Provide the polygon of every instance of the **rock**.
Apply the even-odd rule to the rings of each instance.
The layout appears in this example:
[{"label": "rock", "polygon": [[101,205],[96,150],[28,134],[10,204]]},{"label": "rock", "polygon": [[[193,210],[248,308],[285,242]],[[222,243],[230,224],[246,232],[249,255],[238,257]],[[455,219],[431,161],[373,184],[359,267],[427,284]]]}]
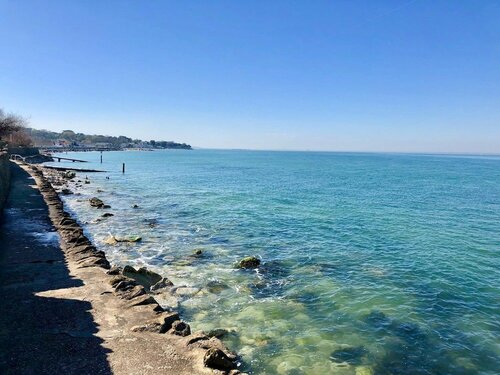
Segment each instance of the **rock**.
[{"label": "rock", "polygon": [[172,312],[164,314],[157,320],[159,321],[161,326],[159,332],[160,333],[165,333],[170,330],[175,322],[180,320],[179,318],[179,314],[176,312]]},{"label": "rock", "polygon": [[361,358],[367,354],[366,350],[362,345],[357,347],[347,347],[336,350],[331,353],[330,358],[333,362],[340,363],[344,362],[353,365],[358,365],[362,362]]},{"label": "rock", "polygon": [[170,312],[172,313],[167,313],[159,318],[149,322],[143,325],[139,326],[132,327],[132,331],[137,332],[145,332],[143,331],[152,332],[163,334],[172,328],[172,324],[179,319],[178,313]]},{"label": "rock", "polygon": [[123,242],[127,242],[132,243],[141,241],[143,239],[139,236],[117,237],[111,235],[106,239],[104,241],[105,243],[110,245],[114,245],[117,243]]},{"label": "rock", "polygon": [[105,269],[109,269],[111,267],[107,259],[98,257],[90,257],[79,263],[78,268],[96,267],[100,267]]},{"label": "rock", "polygon": [[135,204],[131,207],[135,209],[139,208],[140,207],[136,204]]},{"label": "rock", "polygon": [[135,280],[130,279],[126,279],[126,280],[119,281],[114,287],[117,292],[124,292],[130,290],[131,290],[135,287],[138,286]]},{"label": "rock", "polygon": [[190,335],[191,332],[189,324],[185,322],[179,320],[177,321],[176,321],[172,324],[171,333],[176,335],[185,337],[186,336]]},{"label": "rock", "polygon": [[244,269],[249,269],[256,268],[260,265],[261,261],[256,257],[252,256],[250,257],[246,257],[239,261],[237,265],[237,268]]},{"label": "rock", "polygon": [[94,197],[89,200],[91,206],[94,207],[98,208],[102,208],[104,205],[103,201],[98,198]]},{"label": "rock", "polygon": [[[119,242],[116,239],[113,235],[110,235],[109,237],[104,240],[104,243],[111,245],[114,245]],[[96,219],[95,222],[103,221],[101,219]]]},{"label": "rock", "polygon": [[154,228],[159,225],[158,220],[153,218],[154,219],[145,219],[144,221],[150,228]]},{"label": "rock", "polygon": [[127,277],[134,279],[138,284],[142,285],[145,289],[149,291],[151,287],[155,285],[163,280],[162,276],[156,273],[145,268],[140,268],[137,270],[132,267],[127,265],[123,269],[122,274]]},{"label": "rock", "polygon": [[63,190],[62,188],[61,194],[64,195],[70,195],[74,193],[69,189],[65,188]]},{"label": "rock", "polygon": [[215,337],[220,339],[227,335],[229,332],[228,330],[220,328],[216,329],[214,329],[209,331],[207,334],[208,337]]},{"label": "rock", "polygon": [[[120,293],[120,296],[125,299],[130,300],[140,296],[142,296],[146,294],[146,292],[143,286],[139,285],[135,285],[130,289],[124,290],[124,291]],[[119,284],[118,284],[116,288],[118,290],[120,286],[123,282]]]},{"label": "rock", "polygon": [[173,290],[174,295],[184,297],[192,297],[199,293],[201,289],[196,287],[183,286],[179,286]]},{"label": "rock", "polygon": [[133,299],[129,304],[128,307],[142,306],[145,305],[156,305],[155,307],[155,311],[162,311],[161,307],[158,304],[156,300],[152,296],[145,294]]},{"label": "rock", "polygon": [[191,257],[198,258],[202,256],[203,254],[203,253],[202,249],[197,249],[190,255],[189,256]]},{"label": "rock", "polygon": [[162,278],[162,279],[153,285],[151,286],[150,290],[153,291],[154,291],[166,288],[171,287],[174,285],[168,278]]},{"label": "rock", "polygon": [[109,280],[109,284],[114,288],[122,281],[131,280],[131,279],[122,275],[117,275],[115,276]]},{"label": "rock", "polygon": [[218,280],[213,280],[208,282],[206,287],[209,292],[214,294],[218,294],[222,292],[224,290],[229,289],[229,286],[226,284]]},{"label": "rock", "polygon": [[205,354],[204,359],[204,366],[211,368],[225,371],[233,369],[236,367],[234,363],[222,350],[214,348],[209,348]]},{"label": "rock", "polygon": [[112,266],[106,273],[109,275],[120,275],[122,271],[121,267],[116,266]]},{"label": "rock", "polygon": [[105,213],[102,215],[101,216],[105,218],[114,216],[114,214],[108,212],[106,213]]},{"label": "rock", "polygon": [[67,171],[63,173],[63,177],[70,180],[74,178],[75,176],[76,178],[76,173],[72,171]]},{"label": "rock", "polygon": [[200,331],[201,332],[196,332],[189,337],[186,342],[186,346],[189,346],[202,341],[208,341],[209,339],[209,337],[204,334],[204,333]]},{"label": "rock", "polygon": [[112,207],[109,205],[105,204],[100,207],[97,208],[108,209],[109,209]]},{"label": "rock", "polygon": [[184,259],[179,259],[171,263],[174,265],[180,267],[191,266],[193,262],[192,260]]},{"label": "rock", "polygon": [[90,180],[85,180],[85,184],[90,184]]}]

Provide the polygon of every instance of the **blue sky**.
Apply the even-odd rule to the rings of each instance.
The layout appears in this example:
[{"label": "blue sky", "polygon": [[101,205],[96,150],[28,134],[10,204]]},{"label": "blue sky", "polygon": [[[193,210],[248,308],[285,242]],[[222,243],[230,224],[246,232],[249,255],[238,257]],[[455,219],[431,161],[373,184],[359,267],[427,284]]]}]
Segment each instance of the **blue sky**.
[{"label": "blue sky", "polygon": [[88,133],[121,134],[144,139],[166,139],[186,142],[199,147],[269,149],[435,152],[471,152],[500,153],[500,1],[424,1],[332,1],[185,1],[56,1],[0,0],[0,107],[30,117],[31,126],[53,130],[71,129]]}]

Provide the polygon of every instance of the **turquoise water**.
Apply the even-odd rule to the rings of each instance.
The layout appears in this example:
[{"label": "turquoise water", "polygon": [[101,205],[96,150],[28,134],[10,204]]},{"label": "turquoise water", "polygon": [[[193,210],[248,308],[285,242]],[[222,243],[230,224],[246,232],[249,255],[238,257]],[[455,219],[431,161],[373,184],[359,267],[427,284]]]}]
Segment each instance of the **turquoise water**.
[{"label": "turquoise water", "polygon": [[[159,296],[162,305],[177,308],[194,330],[227,329],[226,343],[243,356],[242,368],[260,374],[500,374],[500,157],[375,154],[177,150],[173,151],[104,153],[104,164],[98,164],[99,153],[77,154],[93,163],[78,166],[106,169],[109,173],[88,175],[92,182],[80,188],[81,195],[66,196],[67,205],[75,212],[96,244],[117,264],[146,265],[170,277],[179,288],[174,295]],[[139,244],[111,246],[103,242],[110,232],[115,235],[139,234],[144,240]],[[263,261],[259,271],[235,270],[233,264],[246,255],[258,255]],[[112,206],[113,217],[96,222],[102,211],[89,208],[87,198],[97,196]],[[196,258],[189,256],[197,249],[203,249],[203,257]],[[126,162],[127,173],[121,175],[121,163]]]}]

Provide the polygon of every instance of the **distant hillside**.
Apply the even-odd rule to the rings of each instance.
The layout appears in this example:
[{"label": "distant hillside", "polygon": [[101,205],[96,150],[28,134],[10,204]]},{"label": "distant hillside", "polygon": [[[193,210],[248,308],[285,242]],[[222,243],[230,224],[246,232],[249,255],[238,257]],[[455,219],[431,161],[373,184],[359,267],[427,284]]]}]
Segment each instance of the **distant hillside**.
[{"label": "distant hillside", "polygon": [[136,148],[174,149],[192,149],[191,146],[185,143],[180,143],[169,141],[163,141],[155,140],[145,141],[124,136],[89,135],[81,133],[76,133],[71,130],[65,130],[60,133],[45,130],[41,130],[30,128],[26,128],[27,132],[33,141],[34,145],[38,147],[51,147],[76,148],[109,148],[113,149]]}]

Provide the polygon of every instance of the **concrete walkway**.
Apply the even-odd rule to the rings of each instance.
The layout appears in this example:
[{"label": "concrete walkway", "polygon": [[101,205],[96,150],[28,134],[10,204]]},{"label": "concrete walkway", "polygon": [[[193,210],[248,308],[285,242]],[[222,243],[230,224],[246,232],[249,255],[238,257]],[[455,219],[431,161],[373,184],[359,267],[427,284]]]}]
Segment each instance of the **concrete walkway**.
[{"label": "concrete walkway", "polygon": [[[168,316],[150,295],[128,296],[114,289],[112,285],[115,276],[107,274],[97,261],[102,259],[94,257],[87,258],[91,245],[79,245],[82,233],[64,218],[59,199],[53,190],[48,189],[42,177],[34,173],[35,181],[18,165],[12,164],[12,182],[9,196],[0,224],[0,375],[59,374],[174,375],[239,374],[237,370],[221,371],[204,367],[204,356],[209,348],[228,351],[218,339],[195,333],[185,337],[169,332],[162,334],[147,328]],[[43,188],[45,201],[36,185]],[[51,217],[58,226],[59,232],[52,224]],[[62,233],[65,240],[61,241],[58,234]]]},{"label": "concrete walkway", "polygon": [[0,374],[110,374],[111,372],[106,356],[108,349],[103,348],[101,339],[93,335],[99,330],[89,311],[92,305],[88,302],[70,299],[43,297],[36,293],[65,288],[77,287],[83,285],[82,281],[70,276],[64,257],[59,245],[58,236],[49,219],[47,207],[39,191],[30,186],[36,184],[25,171],[13,164],[11,168],[12,180],[9,196],[0,223]]}]

